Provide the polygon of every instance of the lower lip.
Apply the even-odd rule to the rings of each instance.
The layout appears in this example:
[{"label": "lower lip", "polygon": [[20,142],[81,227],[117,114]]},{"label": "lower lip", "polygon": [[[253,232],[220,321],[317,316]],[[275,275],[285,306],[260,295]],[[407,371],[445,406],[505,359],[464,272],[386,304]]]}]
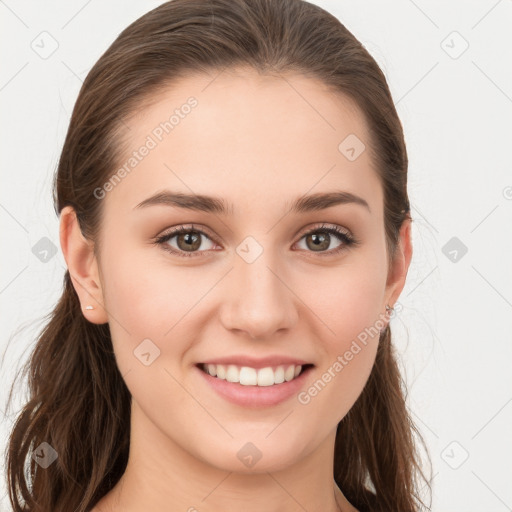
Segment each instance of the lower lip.
[{"label": "lower lip", "polygon": [[201,374],[208,384],[222,397],[234,404],[246,407],[264,407],[273,406],[285,401],[300,391],[313,368],[312,366],[307,368],[297,377],[292,380],[270,386],[265,386],[261,387],[252,385],[248,386],[237,383],[233,383],[212,376],[196,366],[197,371]]}]

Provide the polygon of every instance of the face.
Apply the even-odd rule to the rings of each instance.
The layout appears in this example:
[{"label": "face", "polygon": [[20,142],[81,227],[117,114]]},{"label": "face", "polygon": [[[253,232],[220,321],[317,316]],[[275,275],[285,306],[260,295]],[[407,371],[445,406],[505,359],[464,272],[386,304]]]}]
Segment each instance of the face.
[{"label": "face", "polygon": [[[183,450],[198,460],[227,471],[267,471],[280,469],[312,454],[333,437],[338,422],[346,415],[363,389],[374,362],[386,304],[392,304],[401,290],[401,282],[389,281],[383,215],[383,192],[369,153],[368,129],[360,112],[348,99],[332,93],[320,82],[301,76],[271,77],[244,70],[182,78],[127,121],[123,159],[119,163],[118,179],[96,191],[103,210],[97,296],[103,307],[86,313],[92,322],[109,322],[117,363],[133,398],[133,409],[167,446]],[[336,201],[304,200],[304,196],[341,193]],[[164,194],[192,194],[216,198],[200,202]],[[209,376],[200,368],[205,361],[212,364]],[[252,468],[247,456],[258,457],[262,456]],[[293,208],[302,197],[301,208]]]}]

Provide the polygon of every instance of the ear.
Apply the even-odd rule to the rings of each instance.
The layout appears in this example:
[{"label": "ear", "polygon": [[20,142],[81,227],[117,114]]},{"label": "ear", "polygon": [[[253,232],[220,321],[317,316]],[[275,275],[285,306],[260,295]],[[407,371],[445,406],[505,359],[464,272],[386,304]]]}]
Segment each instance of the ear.
[{"label": "ear", "polygon": [[[86,319],[95,324],[103,324],[108,322],[108,317],[105,310],[103,292],[99,275],[97,259],[93,251],[94,243],[85,239],[81,231],[75,211],[71,206],[67,206],[62,209],[60,217],[60,244],[71,278],[74,288],[79,297],[82,311]],[[85,309],[90,305],[94,309]]]},{"label": "ear", "polygon": [[411,223],[411,219],[406,219],[403,223],[400,230],[399,243],[396,249],[396,253],[389,272],[386,287],[385,295],[386,301],[382,308],[387,304],[393,307],[405,286],[406,278],[412,257]]}]

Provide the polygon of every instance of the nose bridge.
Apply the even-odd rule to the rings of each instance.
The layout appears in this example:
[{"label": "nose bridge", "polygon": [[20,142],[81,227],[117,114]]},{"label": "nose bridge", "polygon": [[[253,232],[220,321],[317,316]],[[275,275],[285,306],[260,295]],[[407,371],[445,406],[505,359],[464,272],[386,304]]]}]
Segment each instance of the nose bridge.
[{"label": "nose bridge", "polygon": [[228,291],[226,303],[227,307],[227,318],[226,327],[245,331],[253,338],[262,338],[270,336],[276,331],[285,328],[290,328],[297,319],[297,313],[294,305],[293,294],[286,285],[286,276],[279,270],[284,267],[276,259],[275,252],[268,248],[263,249],[261,245],[249,237],[237,247],[237,253],[234,268],[230,275],[230,287]]}]

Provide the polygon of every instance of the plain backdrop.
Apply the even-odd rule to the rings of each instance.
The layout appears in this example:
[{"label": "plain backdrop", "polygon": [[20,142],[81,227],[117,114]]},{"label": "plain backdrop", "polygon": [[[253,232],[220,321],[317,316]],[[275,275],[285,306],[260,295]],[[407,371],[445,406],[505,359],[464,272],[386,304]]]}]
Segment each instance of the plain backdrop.
[{"label": "plain backdrop", "polygon": [[[335,15],[361,41],[383,69],[404,127],[409,157],[409,193],[412,206],[414,254],[406,286],[399,300],[403,310],[392,320],[392,330],[409,391],[408,406],[427,443],[432,460],[433,490],[432,510],[439,512],[504,512],[512,509],[512,347],[511,340],[512,278],[512,125],[512,2],[508,0],[434,2],[401,0],[393,1],[313,1]],[[2,448],[16,411],[4,411],[6,393],[20,364],[25,361],[46,318],[60,296],[65,265],[58,239],[58,220],[52,205],[51,184],[75,99],[88,70],[127,25],[162,2],[78,0],[58,2],[0,0],[0,38],[3,50],[0,70],[1,152],[0,222],[2,239],[0,282],[0,309],[2,313],[0,407]],[[8,511],[5,482],[0,487],[0,508]],[[38,247],[55,245],[55,253],[41,259]],[[25,396],[21,388],[16,408]]]}]

